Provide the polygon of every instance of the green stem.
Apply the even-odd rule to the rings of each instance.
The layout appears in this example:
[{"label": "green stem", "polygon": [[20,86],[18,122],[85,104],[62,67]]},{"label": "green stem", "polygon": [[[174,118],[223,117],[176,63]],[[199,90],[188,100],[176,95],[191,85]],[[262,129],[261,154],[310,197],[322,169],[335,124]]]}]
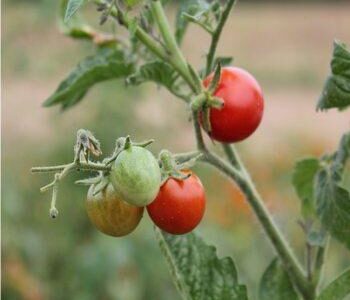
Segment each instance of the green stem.
[{"label": "green stem", "polygon": [[[162,45],[155,41],[153,37],[146,32],[139,26],[137,24],[135,31],[135,35],[138,39],[141,42],[154,54],[159,58],[164,61],[169,63],[183,78],[191,88],[193,92],[198,91],[198,89],[192,78],[187,66],[187,63],[178,47],[175,39],[171,31],[165,15],[160,1],[153,1],[152,4],[152,12],[158,25],[164,40],[169,48],[170,54],[166,51]],[[127,16],[120,10],[112,9],[111,14],[114,17],[124,26],[129,29],[131,23]],[[99,0],[96,2],[99,3]]]},{"label": "green stem", "polygon": [[159,0],[155,0],[157,1],[152,1],[151,6],[151,10],[160,32],[167,47],[170,54],[169,61],[180,74],[186,81],[194,92],[199,92],[198,88],[195,84],[189,71],[187,62],[179,48],[174,35],[171,31],[168,21],[161,3]]},{"label": "green stem", "polygon": [[[158,43],[148,34],[139,26],[136,26],[135,32],[135,36],[153,53],[157,56],[164,61],[168,61],[168,55],[166,51],[163,46]],[[127,28],[129,28],[131,22],[127,16],[120,10],[112,9],[111,14],[114,17],[120,22]]]},{"label": "green stem", "polygon": [[193,111],[192,112],[192,116],[194,128],[197,144],[197,149],[200,151],[207,151],[206,148],[203,137],[200,125],[198,121],[199,117],[199,112]]},{"label": "green stem", "polygon": [[312,280],[315,287],[316,289],[318,285],[322,276],[322,271],[323,269],[325,256],[328,248],[329,242],[329,237],[327,237],[325,243],[323,247],[318,247],[317,250],[315,257]]},{"label": "green stem", "polygon": [[174,154],[173,157],[176,161],[178,163],[182,163],[195,158],[199,156],[202,153],[198,151],[190,151],[192,152],[180,153]]},{"label": "green stem", "polygon": [[240,168],[241,163],[242,164],[238,155],[235,148],[230,146],[230,144],[226,144],[222,143],[223,149],[226,155],[229,160],[229,161],[234,167],[239,168]]},{"label": "green stem", "polygon": [[[87,171],[110,171],[111,167],[109,166],[105,166],[104,164],[89,162],[90,163],[82,162],[78,163],[80,164],[75,163],[75,167],[82,170]],[[67,164],[63,165],[62,165],[43,167],[35,167],[31,168],[31,172],[34,173],[39,173],[56,172],[63,171],[67,166]]]},{"label": "green stem", "polygon": [[212,39],[208,55],[207,56],[206,75],[207,75],[211,72],[213,65],[215,54],[220,36],[227,19],[233,6],[235,2],[235,0],[228,0],[220,19],[218,24],[212,36]]},{"label": "green stem", "polygon": [[313,299],[314,289],[307,279],[304,272],[291,249],[280,231],[274,222],[255,186],[249,174],[234,148],[227,145],[223,145],[224,149],[230,160],[231,164],[241,171],[241,177],[237,177],[235,169],[231,167],[227,167],[219,158],[213,158],[207,159],[208,162],[223,171],[227,175],[234,180],[246,196],[247,200],[252,208],[270,240],[278,255],[285,269],[293,282],[305,299]]}]

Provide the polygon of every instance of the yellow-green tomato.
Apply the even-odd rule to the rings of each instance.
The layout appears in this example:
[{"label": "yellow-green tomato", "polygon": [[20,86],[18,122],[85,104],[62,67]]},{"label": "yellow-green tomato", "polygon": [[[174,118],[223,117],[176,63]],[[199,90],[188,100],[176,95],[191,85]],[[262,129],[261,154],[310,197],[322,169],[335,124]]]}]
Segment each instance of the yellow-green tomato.
[{"label": "yellow-green tomato", "polygon": [[151,152],[142,147],[135,146],[131,146],[124,150],[119,154],[114,163],[110,175],[110,180],[117,193],[127,202],[133,205],[142,207],[151,203],[157,195],[160,187],[161,179],[161,174],[158,162]]},{"label": "yellow-green tomato", "polygon": [[86,206],[87,213],[92,223],[96,226],[98,230],[108,235],[116,237],[124,236],[132,232],[138,225],[143,215],[144,208],[131,205],[119,197],[110,183],[106,188],[94,196],[94,185],[91,185],[88,191]]}]

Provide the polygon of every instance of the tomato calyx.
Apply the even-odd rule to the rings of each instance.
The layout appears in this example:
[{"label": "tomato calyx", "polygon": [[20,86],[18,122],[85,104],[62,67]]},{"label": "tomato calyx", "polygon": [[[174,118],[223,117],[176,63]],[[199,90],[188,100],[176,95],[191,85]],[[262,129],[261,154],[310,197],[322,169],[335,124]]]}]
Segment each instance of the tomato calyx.
[{"label": "tomato calyx", "polygon": [[123,151],[130,148],[130,147],[135,146],[141,147],[145,148],[146,147],[154,142],[154,139],[147,140],[142,142],[133,142],[130,137],[129,135],[125,137],[121,137],[116,140],[116,143],[114,151],[111,157],[107,158],[105,163],[107,164],[105,165],[109,165],[116,160],[119,154]]},{"label": "tomato calyx", "polygon": [[199,113],[203,124],[203,128],[209,136],[211,132],[210,115],[210,108],[222,109],[224,106],[224,102],[221,98],[214,96],[214,94],[219,84],[221,76],[221,66],[219,62],[216,67],[213,79],[208,87],[200,94],[193,99],[190,104],[192,111]]},{"label": "tomato calyx", "polygon": [[94,187],[93,192],[93,196],[95,196],[99,193],[106,189],[106,188],[110,182],[108,176],[107,178],[107,174],[105,174],[102,172],[97,176],[76,181],[75,184],[89,186],[93,185]]},{"label": "tomato calyx", "polygon": [[191,176],[191,173],[186,172],[182,172],[194,166],[198,159],[202,158],[202,154],[200,153],[196,156],[182,162],[178,164],[178,162],[170,151],[166,150],[162,150],[159,154],[159,163],[161,171],[161,185],[163,185],[169,178],[173,178],[179,180],[185,180]]}]

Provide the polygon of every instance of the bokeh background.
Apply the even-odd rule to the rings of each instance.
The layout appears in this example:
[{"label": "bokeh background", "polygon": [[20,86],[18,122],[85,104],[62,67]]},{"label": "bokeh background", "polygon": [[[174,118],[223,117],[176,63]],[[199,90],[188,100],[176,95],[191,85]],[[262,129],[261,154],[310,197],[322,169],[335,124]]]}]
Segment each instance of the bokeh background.
[{"label": "bokeh background", "polygon": [[[29,173],[30,166],[65,163],[71,161],[76,129],[89,128],[100,139],[105,155],[111,153],[117,137],[129,134],[136,140],[156,138],[152,150],[156,153],[163,148],[180,152],[194,149],[194,139],[186,107],[163,90],[159,90],[151,84],[126,89],[122,82],[112,81],[95,86],[81,104],[63,114],[58,108],[44,109],[41,104],[79,60],[93,51],[90,43],[74,41],[60,34],[56,21],[58,1],[24,1],[4,0],[2,10],[2,214],[2,299],[19,299],[37,300],[46,299],[115,299],[122,300],[179,299],[154,238],[151,223],[146,213],[141,224],[133,234],[120,240],[100,234],[90,223],[84,209],[85,188],[72,185],[77,176],[67,179],[60,190],[58,206],[60,213],[59,218],[53,221],[48,216],[50,194],[39,194],[39,188],[51,179],[46,175],[33,175]],[[219,48],[220,55],[233,55],[237,66],[244,67],[256,76],[263,88],[266,101],[266,111],[261,127],[249,140],[238,145],[240,152],[269,208],[301,258],[303,251],[303,233],[297,225],[299,202],[291,185],[291,174],[294,163],[298,158],[314,155],[318,156],[335,149],[340,136],[350,125],[349,113],[328,112],[316,113],[315,105],[328,71],[333,39],[337,38],[350,45],[350,1],[338,1],[255,1],[242,1],[235,8],[224,31]],[[248,284],[251,300],[256,298],[255,292],[261,275],[274,255],[260,227],[235,186],[213,169],[202,165],[195,167],[207,190],[208,204],[205,217],[197,231],[208,243],[215,244],[220,256],[230,255],[235,259],[242,282]],[[186,56],[197,66],[201,65],[209,39],[200,29],[191,26],[183,46]],[[324,286],[333,276],[350,265],[350,255],[339,243],[332,241],[322,283]],[[91,6],[87,8],[93,24],[97,26],[97,15]],[[175,15],[171,7],[168,13]]]}]

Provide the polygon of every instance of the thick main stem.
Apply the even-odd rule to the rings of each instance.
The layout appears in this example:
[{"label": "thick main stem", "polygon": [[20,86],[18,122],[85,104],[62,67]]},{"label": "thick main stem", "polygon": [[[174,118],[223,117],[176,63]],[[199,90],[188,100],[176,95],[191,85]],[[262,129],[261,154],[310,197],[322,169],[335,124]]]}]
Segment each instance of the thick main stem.
[{"label": "thick main stem", "polygon": [[169,61],[177,70],[180,74],[186,81],[194,92],[199,92],[199,88],[195,85],[189,70],[186,60],[183,55],[179,48],[174,35],[171,31],[168,21],[161,3],[159,0],[151,2],[151,7],[152,13],[157,24],[161,35],[162,36],[170,54]]},{"label": "thick main stem", "polygon": [[235,181],[245,195],[250,205],[265,231],[277,253],[284,267],[294,284],[306,300],[314,299],[314,288],[307,279],[304,272],[289,246],[267,210],[260,195],[257,191],[255,186],[251,178],[244,165],[240,159],[235,149],[229,145],[223,145],[225,151],[230,160],[231,164],[241,171],[242,177],[238,179],[235,175],[234,168],[228,168],[222,169],[222,164],[221,160],[210,155],[208,156],[207,161],[214,166],[221,169],[224,173]]}]

